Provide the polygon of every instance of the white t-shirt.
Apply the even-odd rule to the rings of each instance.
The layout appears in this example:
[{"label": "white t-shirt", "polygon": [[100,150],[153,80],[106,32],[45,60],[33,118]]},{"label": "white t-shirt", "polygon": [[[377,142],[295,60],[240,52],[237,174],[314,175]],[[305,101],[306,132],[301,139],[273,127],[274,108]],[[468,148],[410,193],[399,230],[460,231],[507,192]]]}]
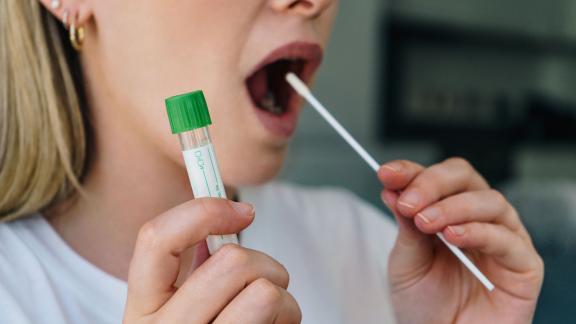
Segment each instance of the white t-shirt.
[{"label": "white t-shirt", "polygon": [[[256,208],[256,220],[241,236],[241,245],[265,252],[280,262],[288,269],[291,278],[289,290],[297,300],[303,312],[303,323],[393,323],[393,312],[389,301],[386,275],[386,264],[396,233],[395,225],[380,212],[344,190],[327,188],[311,189],[286,184],[272,183],[261,187],[240,190],[241,200],[253,203]],[[0,323],[121,323],[126,295],[126,283],[104,272],[81,257],[64,242],[41,215],[0,225]]]}]

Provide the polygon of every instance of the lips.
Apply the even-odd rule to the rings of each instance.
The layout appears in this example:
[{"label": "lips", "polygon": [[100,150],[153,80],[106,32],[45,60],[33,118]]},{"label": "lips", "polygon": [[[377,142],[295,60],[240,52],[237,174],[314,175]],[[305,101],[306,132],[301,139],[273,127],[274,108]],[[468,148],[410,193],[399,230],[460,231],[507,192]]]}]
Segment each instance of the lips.
[{"label": "lips", "polygon": [[293,42],[275,50],[257,65],[245,82],[248,93],[255,109],[256,114],[264,127],[274,134],[283,137],[291,137],[296,127],[298,116],[298,108],[300,100],[296,93],[285,80],[285,75],[289,72],[295,73],[303,82],[308,82],[321,63],[323,55],[323,49],[317,44],[301,42]]}]

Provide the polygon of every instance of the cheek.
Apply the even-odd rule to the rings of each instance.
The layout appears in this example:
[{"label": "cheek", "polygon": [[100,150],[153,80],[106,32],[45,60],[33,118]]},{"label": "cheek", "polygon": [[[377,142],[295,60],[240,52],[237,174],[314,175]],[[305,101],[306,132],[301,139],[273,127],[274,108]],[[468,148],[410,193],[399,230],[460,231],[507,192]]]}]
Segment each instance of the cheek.
[{"label": "cheek", "polygon": [[[268,148],[258,141],[250,104],[244,93],[244,79],[239,62],[248,36],[252,31],[255,18],[262,9],[265,0],[190,0],[134,1],[102,0],[95,3],[94,13],[97,31],[96,57],[97,63],[93,65],[98,71],[98,79],[94,80],[106,88],[113,107],[121,107],[143,135],[169,158],[183,165],[177,137],[171,134],[164,106],[164,98],[198,89],[204,89],[215,125],[211,129],[224,179],[230,185],[256,184],[268,180],[278,172],[283,162],[284,148]],[[329,19],[324,20],[322,29],[328,29]]]},{"label": "cheek", "polygon": [[282,167],[286,150],[285,148],[281,149],[271,150],[259,146],[251,145],[230,147],[226,149],[227,145],[222,145],[216,148],[222,176],[223,180],[226,185],[237,187],[258,185],[269,181],[277,175]]},{"label": "cheek", "polygon": [[338,5],[336,0],[335,3],[322,15],[318,21],[318,31],[321,38],[324,44],[326,44],[330,37],[332,33],[334,24],[337,14],[338,10]]},{"label": "cheek", "polygon": [[[197,89],[210,89],[212,93],[226,87],[227,80],[237,78],[239,56],[243,48],[243,41],[250,30],[251,11],[258,8],[255,4],[262,1],[227,1],[173,0],[151,1],[147,0],[131,1],[106,0],[95,2],[94,14],[97,33],[96,55],[98,67],[101,71],[101,82],[107,85],[109,92],[126,106],[145,112],[158,109],[162,110],[164,98]],[[158,114],[153,114],[153,118],[158,118]]]},{"label": "cheek", "polygon": [[210,130],[224,181],[227,185],[236,186],[254,185],[263,183],[274,177],[281,170],[287,145],[279,146],[271,144],[266,138],[267,134],[259,132],[259,122],[254,116],[251,105],[247,99],[229,100],[235,97],[225,93],[212,101],[210,105],[214,124],[211,126]]}]

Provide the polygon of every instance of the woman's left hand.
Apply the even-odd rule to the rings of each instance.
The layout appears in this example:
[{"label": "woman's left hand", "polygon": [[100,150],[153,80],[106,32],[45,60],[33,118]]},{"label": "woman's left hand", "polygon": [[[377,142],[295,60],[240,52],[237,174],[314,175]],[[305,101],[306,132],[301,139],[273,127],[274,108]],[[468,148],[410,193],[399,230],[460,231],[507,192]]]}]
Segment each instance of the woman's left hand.
[{"label": "woman's left hand", "polygon": [[[399,224],[399,233],[389,261],[389,277],[392,299],[398,323],[531,323],[542,283],[544,270],[543,262],[534,247],[516,211],[500,193],[492,189],[466,160],[454,158],[428,168],[408,161],[395,161],[382,166],[377,175],[385,187],[382,193],[382,199],[395,215]],[[467,254],[496,287],[494,291],[489,292],[432,233],[442,232],[447,241],[465,250]]]}]

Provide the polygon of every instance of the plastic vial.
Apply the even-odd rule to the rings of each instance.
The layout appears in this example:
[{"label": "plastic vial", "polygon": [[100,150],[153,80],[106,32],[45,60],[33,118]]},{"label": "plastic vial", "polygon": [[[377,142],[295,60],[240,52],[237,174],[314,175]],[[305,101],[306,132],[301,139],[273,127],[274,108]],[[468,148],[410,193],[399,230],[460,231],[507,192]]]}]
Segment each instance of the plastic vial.
[{"label": "plastic vial", "polygon": [[[210,197],[227,198],[219,170],[214,148],[211,142],[208,126],[212,124],[205,98],[202,90],[171,97],[165,100],[172,133],[178,135],[189,178],[195,198]],[[214,253],[223,245],[229,243],[239,244],[236,233],[229,235],[209,235],[206,241],[210,254]]]}]

